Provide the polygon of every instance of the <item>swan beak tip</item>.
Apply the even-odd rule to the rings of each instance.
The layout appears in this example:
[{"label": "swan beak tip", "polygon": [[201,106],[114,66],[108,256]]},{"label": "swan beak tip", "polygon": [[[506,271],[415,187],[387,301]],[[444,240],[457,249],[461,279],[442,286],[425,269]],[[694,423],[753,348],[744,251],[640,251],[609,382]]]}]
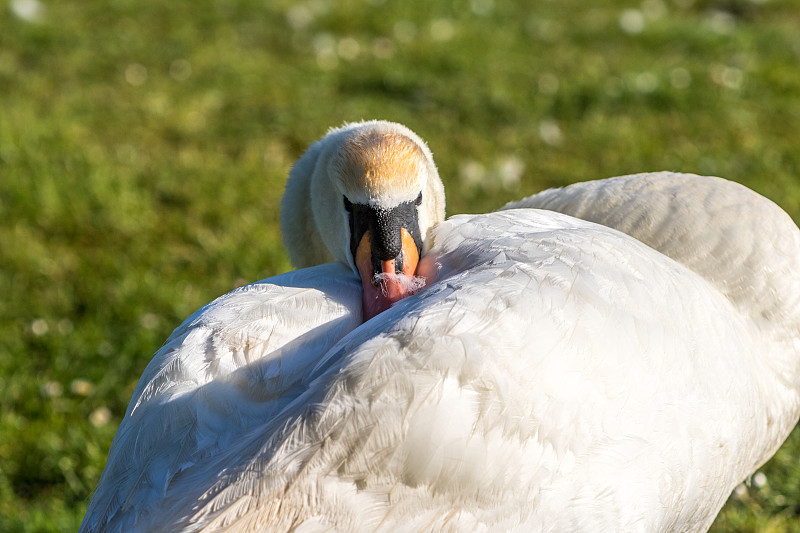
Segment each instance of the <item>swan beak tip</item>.
[{"label": "swan beak tip", "polygon": [[396,271],[396,259],[391,259],[380,262],[382,272],[378,273],[373,271],[371,257],[370,237],[369,232],[365,233],[357,249],[356,262],[362,282],[363,294],[363,317],[366,321],[383,312],[396,302],[417,292],[420,288],[421,279],[415,277],[419,260],[419,256],[415,242],[408,231],[403,228],[402,233],[402,277]]}]

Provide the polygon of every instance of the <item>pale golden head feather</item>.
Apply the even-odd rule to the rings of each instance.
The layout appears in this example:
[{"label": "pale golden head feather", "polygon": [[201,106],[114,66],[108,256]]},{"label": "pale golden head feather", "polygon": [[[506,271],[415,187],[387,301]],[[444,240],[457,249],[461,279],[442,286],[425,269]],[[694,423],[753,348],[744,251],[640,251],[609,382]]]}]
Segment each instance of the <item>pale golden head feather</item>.
[{"label": "pale golden head feather", "polygon": [[332,129],[321,139],[310,147],[292,168],[282,203],[281,224],[284,242],[292,262],[298,269],[334,260],[350,265],[356,271],[349,243],[349,217],[342,195],[355,204],[364,204],[390,209],[403,202],[414,201],[422,192],[422,198],[417,210],[419,226],[424,246],[428,247],[427,236],[429,228],[445,219],[444,189],[430,150],[418,135],[402,124],[375,120],[348,124]]},{"label": "pale golden head feather", "polygon": [[356,130],[353,135],[345,140],[332,160],[332,167],[341,188],[351,201],[359,203],[367,203],[389,207],[404,201],[414,200],[420,192],[423,185],[423,174],[426,169],[426,156],[422,149],[409,137],[400,133],[366,128],[361,130]]}]

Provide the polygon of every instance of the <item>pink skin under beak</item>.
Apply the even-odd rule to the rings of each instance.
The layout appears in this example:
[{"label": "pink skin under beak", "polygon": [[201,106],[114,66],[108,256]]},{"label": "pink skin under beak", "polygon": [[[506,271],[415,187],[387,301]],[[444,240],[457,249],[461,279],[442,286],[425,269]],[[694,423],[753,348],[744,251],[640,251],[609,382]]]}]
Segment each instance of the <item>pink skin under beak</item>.
[{"label": "pink skin under beak", "polygon": [[[395,272],[396,263],[394,259],[381,262],[382,277],[377,284],[373,283],[375,276],[372,266],[370,232],[366,231],[363,235],[356,252],[356,264],[362,281],[363,295],[363,317],[365,322],[389,308],[394,303],[414,293],[407,284],[401,284]],[[419,259],[416,246],[410,234],[403,228],[402,235],[403,273],[407,276],[414,276]]]}]

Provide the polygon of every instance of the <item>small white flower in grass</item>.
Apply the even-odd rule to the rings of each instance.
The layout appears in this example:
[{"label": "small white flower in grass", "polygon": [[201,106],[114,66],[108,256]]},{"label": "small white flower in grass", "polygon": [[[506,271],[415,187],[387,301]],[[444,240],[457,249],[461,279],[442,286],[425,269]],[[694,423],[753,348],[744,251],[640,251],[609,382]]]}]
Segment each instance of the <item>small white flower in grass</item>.
[{"label": "small white flower in grass", "polygon": [[645,17],[641,11],[634,9],[627,9],[622,12],[618,21],[620,27],[625,33],[632,34],[639,34],[645,29]]},{"label": "small white flower in grass", "polygon": [[153,313],[144,313],[140,318],[140,325],[146,329],[154,329],[158,326],[159,322],[159,317]]},{"label": "small white flower in grass", "polygon": [[653,72],[644,72],[636,75],[634,79],[634,87],[638,93],[648,94],[653,92],[657,89],[659,82],[658,78]]},{"label": "small white flower in grass", "polygon": [[512,155],[506,155],[498,158],[489,170],[477,161],[468,159],[459,166],[459,175],[463,184],[468,187],[475,187],[487,190],[493,190],[500,188],[512,190],[516,188],[520,181],[524,170],[524,163],[519,157]]},{"label": "small white flower in grass", "polygon": [[495,5],[494,0],[470,0],[470,6],[471,10],[475,15],[482,16],[486,16],[490,14],[494,9]]},{"label": "small white flower in grass", "polygon": [[67,318],[62,318],[57,324],[57,328],[59,332],[63,335],[67,335],[73,331],[73,323]]},{"label": "small white flower in grass", "polygon": [[433,39],[437,41],[442,41],[442,42],[451,40],[455,34],[455,28],[451,20],[442,18],[432,21],[430,28],[430,34]]},{"label": "small white flower in grass", "polygon": [[731,13],[724,11],[713,11],[710,16],[708,21],[712,31],[722,35],[729,35],[735,30],[736,24],[736,19]]},{"label": "small white flower in grass", "polygon": [[677,89],[686,89],[691,85],[692,79],[690,72],[686,69],[681,67],[673,68],[670,74],[670,82],[673,87]]},{"label": "small white flower in grass", "polygon": [[310,0],[306,3],[313,14],[318,15],[324,14],[330,12],[331,6],[331,2],[328,0]]},{"label": "small white flower in grass", "polygon": [[667,12],[667,6],[660,0],[644,0],[641,5],[642,11],[646,18],[652,20],[658,19],[664,16]]},{"label": "small white flower in grass", "polygon": [[37,0],[12,0],[10,6],[11,12],[17,17],[27,22],[40,22],[44,19],[45,13],[45,8],[43,4]]},{"label": "small white flower in grass", "polygon": [[734,489],[734,493],[736,497],[742,498],[747,495],[748,490],[744,483],[740,484]]},{"label": "small white flower in grass", "polygon": [[85,379],[76,379],[71,382],[70,388],[73,394],[81,396],[88,396],[93,390],[93,386],[91,382]]},{"label": "small white flower in grass", "polygon": [[336,42],[333,36],[327,33],[321,33],[314,36],[311,43],[315,54],[318,55],[322,54],[333,53],[336,45]]},{"label": "small white flower in grass", "polygon": [[710,75],[713,82],[733,91],[739,90],[741,88],[744,78],[744,73],[740,69],[723,65],[715,65],[711,67]]},{"label": "small white flower in grass", "polygon": [[73,470],[75,465],[74,464],[74,460],[70,457],[65,456],[60,458],[57,464],[62,471],[69,472]]},{"label": "small white flower in grass", "polygon": [[501,186],[506,189],[514,189],[519,183],[524,171],[524,163],[519,157],[511,155],[501,158],[498,163],[498,176]]},{"label": "small white flower in grass", "polygon": [[372,54],[378,59],[389,59],[395,54],[395,45],[390,38],[380,37],[372,41]]},{"label": "small white flower in grass", "polygon": [[459,173],[462,183],[469,187],[474,186],[481,186],[486,178],[486,171],[483,165],[478,161],[467,159],[460,164],[459,169]]},{"label": "small white flower in grass", "polygon": [[767,476],[762,472],[756,472],[752,477],[752,482],[755,487],[760,488],[766,485],[767,481]]},{"label": "small white flower in grass", "polygon": [[323,70],[328,71],[335,69],[339,63],[338,59],[336,55],[332,53],[327,53],[323,54],[319,54],[317,57],[317,63],[319,67]]},{"label": "small white flower in grass", "polygon": [[542,141],[551,146],[559,146],[563,141],[563,134],[561,128],[555,120],[549,119],[543,119],[539,125],[539,135]]},{"label": "small white flower in grass", "polygon": [[103,341],[98,345],[97,349],[97,353],[103,357],[107,357],[111,355],[114,351],[113,345],[107,341]]},{"label": "small white flower in grass", "polygon": [[564,32],[563,26],[557,22],[549,20],[543,20],[537,17],[529,19],[526,25],[526,31],[533,38],[548,42],[554,42],[560,39]]},{"label": "small white flower in grass", "polygon": [[41,394],[45,397],[58,397],[62,395],[63,391],[63,386],[59,382],[53,381],[48,381],[41,386]]},{"label": "small white flower in grass", "polygon": [[314,15],[307,5],[303,4],[295,4],[290,7],[286,13],[287,22],[292,29],[297,31],[308,27],[313,21]]},{"label": "small white flower in grass", "polygon": [[39,318],[32,321],[30,325],[31,332],[36,336],[42,336],[48,333],[49,327],[47,321],[44,319]]},{"label": "small white flower in grass", "polygon": [[360,53],[360,45],[353,37],[347,37],[340,40],[337,45],[337,52],[339,56],[346,60],[351,61],[357,58]]},{"label": "small white flower in grass", "polygon": [[169,68],[169,73],[171,77],[177,81],[185,81],[192,75],[192,68],[190,62],[185,59],[177,59],[172,61]]},{"label": "small white flower in grass", "polygon": [[338,57],[336,53],[336,41],[330,34],[324,33],[315,36],[312,41],[312,46],[315,52],[317,62],[318,66],[324,70],[333,70],[338,64]]},{"label": "small white flower in grass", "polygon": [[111,417],[111,412],[108,408],[103,406],[96,409],[89,415],[89,422],[95,427],[101,427],[105,425],[110,421]]},{"label": "small white flower in grass", "polygon": [[126,81],[133,86],[142,86],[147,81],[148,75],[146,67],[137,63],[127,65],[124,75]]},{"label": "small white flower in grass", "polygon": [[400,20],[395,23],[393,27],[393,33],[396,39],[401,42],[411,42],[415,38],[417,31],[417,27],[413,22],[406,20]]}]

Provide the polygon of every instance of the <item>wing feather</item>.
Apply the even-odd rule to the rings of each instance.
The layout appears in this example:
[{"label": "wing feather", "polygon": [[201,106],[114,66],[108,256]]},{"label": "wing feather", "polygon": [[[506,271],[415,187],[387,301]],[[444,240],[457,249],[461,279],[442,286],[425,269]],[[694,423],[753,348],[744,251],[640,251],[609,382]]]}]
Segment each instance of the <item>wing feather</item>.
[{"label": "wing feather", "polygon": [[107,464],[80,531],[132,531],[149,529],[148,512],[172,498],[180,498],[180,486],[176,487],[176,478],[213,479],[214,474],[202,470],[238,439],[268,421],[303,390],[318,356],[361,322],[360,291],[357,278],[344,266],[333,263],[285,274],[234,290],[197,311],[175,330],[145,370],[136,388],[125,417],[114,439]]}]

